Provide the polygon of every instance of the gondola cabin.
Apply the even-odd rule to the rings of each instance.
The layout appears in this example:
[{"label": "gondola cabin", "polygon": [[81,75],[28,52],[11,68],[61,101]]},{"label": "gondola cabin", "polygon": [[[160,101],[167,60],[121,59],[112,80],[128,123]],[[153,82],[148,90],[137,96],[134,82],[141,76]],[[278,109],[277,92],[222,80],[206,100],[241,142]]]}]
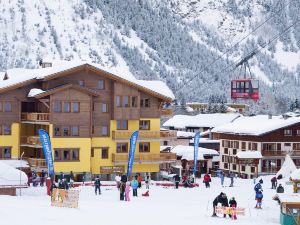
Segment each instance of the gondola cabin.
[{"label": "gondola cabin", "polygon": [[234,99],[251,99],[255,101],[257,101],[259,98],[259,82],[258,80],[248,79],[241,79],[237,80],[232,80],[231,83],[231,98]]}]

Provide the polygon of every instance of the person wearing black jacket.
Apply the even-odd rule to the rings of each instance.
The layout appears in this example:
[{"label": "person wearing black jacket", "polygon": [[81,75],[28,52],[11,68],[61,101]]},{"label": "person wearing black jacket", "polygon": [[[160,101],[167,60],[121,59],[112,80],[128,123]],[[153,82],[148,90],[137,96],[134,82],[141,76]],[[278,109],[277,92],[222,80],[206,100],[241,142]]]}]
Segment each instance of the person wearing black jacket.
[{"label": "person wearing black jacket", "polygon": [[[234,211],[237,206],[237,203],[234,197],[232,197],[229,202],[229,206],[232,208],[234,208]],[[233,215],[233,219],[237,220],[235,219],[237,219],[236,214],[235,212],[231,213],[234,215],[229,214],[230,219]]]},{"label": "person wearing black jacket", "polygon": [[177,174],[173,177],[175,181],[175,187],[177,190],[179,185],[180,179],[180,178],[178,174]]},{"label": "person wearing black jacket", "polygon": [[284,193],[284,188],[280,183],[276,190],[277,193]]},{"label": "person wearing black jacket", "polygon": [[126,175],[124,173],[121,177],[121,182],[126,183],[128,179]]},{"label": "person wearing black jacket", "polygon": [[99,176],[97,176],[94,183],[95,189],[95,193],[97,196],[97,189],[100,196],[101,194],[101,187],[100,189],[101,184]]},{"label": "person wearing black jacket", "polygon": [[[217,216],[215,210],[215,208],[218,204],[219,202],[223,207],[227,207],[229,206],[228,201],[228,199],[225,193],[221,192],[220,195],[219,195],[214,199],[213,204],[213,216]],[[226,214],[224,214],[224,219],[226,216]]]}]

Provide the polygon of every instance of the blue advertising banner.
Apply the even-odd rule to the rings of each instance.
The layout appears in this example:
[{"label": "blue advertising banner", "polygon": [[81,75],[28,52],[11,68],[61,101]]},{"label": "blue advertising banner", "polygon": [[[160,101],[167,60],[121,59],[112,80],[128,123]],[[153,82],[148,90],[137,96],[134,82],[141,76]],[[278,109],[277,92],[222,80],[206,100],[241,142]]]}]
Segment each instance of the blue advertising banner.
[{"label": "blue advertising banner", "polygon": [[46,160],[49,175],[53,175],[54,173],[54,166],[53,162],[52,153],[51,144],[49,135],[45,130],[41,129],[39,131],[40,142],[41,141],[45,158]]},{"label": "blue advertising banner", "polygon": [[193,172],[195,177],[196,177],[197,165],[198,153],[199,149],[200,133],[201,132],[197,132],[194,137],[194,168]]},{"label": "blue advertising banner", "polygon": [[136,147],[136,143],[138,138],[138,131],[135,131],[131,136],[130,141],[130,145],[128,161],[127,174],[128,177],[131,173],[133,165],[134,160],[134,156]]}]

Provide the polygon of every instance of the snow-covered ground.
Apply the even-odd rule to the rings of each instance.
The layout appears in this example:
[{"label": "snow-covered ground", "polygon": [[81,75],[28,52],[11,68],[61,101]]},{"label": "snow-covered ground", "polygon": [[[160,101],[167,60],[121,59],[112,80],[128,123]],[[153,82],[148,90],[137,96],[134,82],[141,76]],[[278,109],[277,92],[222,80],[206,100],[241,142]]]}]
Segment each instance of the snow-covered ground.
[{"label": "snow-covered ground", "polygon": [[[235,180],[235,187],[221,187],[219,178],[213,178],[210,189],[206,189],[200,179],[200,188],[195,188],[191,189],[181,188],[177,190],[173,188],[165,188],[152,185],[150,191],[150,198],[140,197],[144,189],[138,191],[139,198],[131,198],[131,202],[123,202],[119,201],[119,193],[115,187],[102,187],[102,196],[95,196],[93,187],[80,187],[80,201],[78,209],[60,208],[50,206],[50,197],[46,196],[46,188],[32,187],[22,191],[22,196],[13,197],[11,196],[0,196],[1,225],[32,225],[39,224],[48,225],[59,224],[86,225],[97,224],[114,225],[118,224],[127,225],[163,225],[170,224],[174,225],[193,224],[221,225],[234,224],[240,224],[247,225],[251,224],[278,225],[280,212],[279,205],[272,198],[275,194],[274,190],[270,189],[270,177],[263,177],[264,181],[263,187],[264,195],[262,210],[258,210],[254,208],[255,205],[253,185],[253,180],[243,180],[239,179]],[[228,218],[215,218],[211,217],[212,211],[212,201],[221,192],[225,192],[229,198],[235,197],[239,207],[246,207],[246,216],[238,216],[238,221],[233,221]],[[284,184],[286,191],[292,193],[292,187]],[[224,184],[228,186],[230,181],[227,177]]]}]

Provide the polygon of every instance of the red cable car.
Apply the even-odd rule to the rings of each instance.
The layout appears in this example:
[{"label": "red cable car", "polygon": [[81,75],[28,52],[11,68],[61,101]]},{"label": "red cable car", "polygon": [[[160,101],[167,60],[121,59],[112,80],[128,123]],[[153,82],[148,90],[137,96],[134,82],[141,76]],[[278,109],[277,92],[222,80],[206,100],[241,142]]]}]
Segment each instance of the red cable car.
[{"label": "red cable car", "polygon": [[[240,66],[241,66],[241,69],[245,69],[244,75],[244,79],[240,79],[232,80],[231,83],[231,98],[234,99],[251,99],[255,101],[259,100],[259,81],[257,80],[252,78],[252,73],[251,75],[250,67],[248,61],[250,59],[257,53],[253,51],[236,65],[236,68]],[[248,68],[250,76],[250,78],[247,78],[247,68]]]},{"label": "red cable car", "polygon": [[237,80],[232,80],[231,83],[231,98],[234,99],[251,99],[255,101],[257,101],[259,98],[259,82],[258,80],[250,79],[241,79]]}]

